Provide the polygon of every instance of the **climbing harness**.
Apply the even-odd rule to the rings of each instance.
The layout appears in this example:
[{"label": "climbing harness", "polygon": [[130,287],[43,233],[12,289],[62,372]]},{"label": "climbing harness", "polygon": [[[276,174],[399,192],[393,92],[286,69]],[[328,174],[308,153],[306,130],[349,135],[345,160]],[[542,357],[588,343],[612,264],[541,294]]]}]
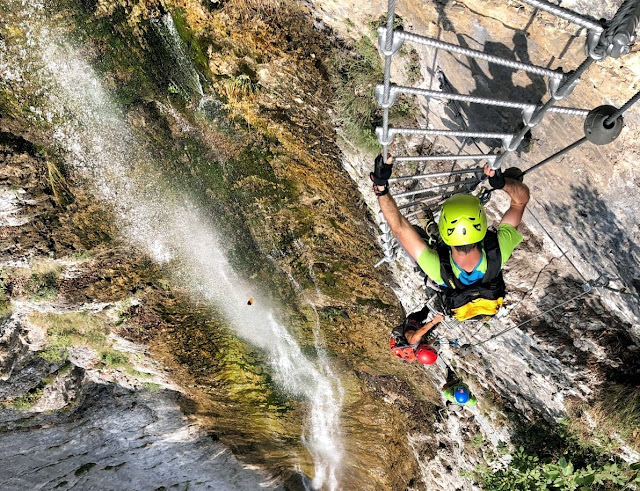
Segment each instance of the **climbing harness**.
[{"label": "climbing harness", "polygon": [[[612,106],[600,106],[591,110],[557,106],[556,102],[571,94],[583,75],[593,63],[611,56],[615,58],[627,54],[636,37],[635,33],[640,17],[640,0],[626,0],[610,21],[594,19],[543,0],[520,0],[527,4],[587,29],[585,48],[588,55],[576,69],[567,73],[493,55],[394,28],[396,0],[388,0],[386,27],[378,28],[378,43],[385,60],[383,83],[376,87],[376,99],[383,111],[382,126],[375,129],[382,148],[383,160],[387,161],[389,146],[397,135],[451,136],[467,139],[497,139],[502,141],[502,150],[495,154],[403,156],[394,157],[394,163],[469,160],[487,162],[492,169],[499,169],[509,153],[517,150],[533,127],[540,123],[547,112],[585,118],[584,128],[585,136],[522,172],[520,178],[587,142],[599,145],[610,143],[619,135],[624,123],[621,115],[640,99],[640,91],[618,109]],[[536,104],[455,93],[439,68],[436,74],[440,82],[440,91],[393,85],[390,80],[392,59],[405,43],[414,43],[461,55],[548,78],[548,100]],[[453,103],[462,102],[522,110],[523,125],[511,133],[470,131],[463,125],[464,131],[414,128],[395,128],[389,126],[389,111],[401,94],[449,101]],[[409,219],[417,218],[424,209],[434,210],[446,197],[460,193],[470,193],[485,178],[481,168],[473,168],[390,178],[389,184],[474,174],[472,178],[410,190],[394,194],[395,198],[409,200],[398,205],[399,210],[407,210],[405,216]],[[382,245],[384,256],[375,266],[394,260],[398,245],[381,213],[379,215]],[[492,190],[485,190],[480,197],[484,203],[490,198]],[[428,202],[428,207],[419,208]],[[433,192],[442,193],[434,197]]]}]

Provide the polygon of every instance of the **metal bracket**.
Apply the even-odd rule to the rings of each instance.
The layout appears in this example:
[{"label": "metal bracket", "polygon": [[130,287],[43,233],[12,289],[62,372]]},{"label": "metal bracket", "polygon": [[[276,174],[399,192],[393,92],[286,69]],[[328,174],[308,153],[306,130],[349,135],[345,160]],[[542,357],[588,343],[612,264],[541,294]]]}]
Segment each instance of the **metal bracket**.
[{"label": "metal bracket", "polygon": [[378,27],[378,42],[379,50],[386,56],[392,56],[400,49],[404,42],[403,38],[399,36],[393,36],[393,30],[391,34],[392,38],[391,49],[390,51],[386,51],[387,32],[387,27]]},{"label": "metal bracket", "polygon": [[503,139],[503,147],[506,151],[511,152],[515,151],[518,147],[522,141],[524,136],[520,136],[519,138],[516,138],[517,135],[513,135],[508,138]]},{"label": "metal bracket", "polygon": [[375,93],[376,99],[380,107],[385,108],[389,108],[395,104],[399,92],[397,86],[391,84],[389,88],[388,100],[385,104],[384,99],[384,84],[378,84],[375,89]]},{"label": "metal bracket", "polygon": [[[558,93],[558,91],[565,79],[549,79],[549,90],[551,97],[555,100],[561,100],[570,95],[574,89],[580,81],[580,78],[577,79],[570,84],[562,93]],[[535,121],[534,125],[535,124],[540,121]]]},{"label": "metal bracket", "polygon": [[601,37],[603,33],[591,30],[589,30],[585,43],[585,49],[586,55],[593,59],[597,61],[604,59],[607,55],[606,49],[598,49]]},{"label": "metal bracket", "polygon": [[522,118],[525,125],[530,128],[531,127],[536,126],[534,125],[538,123],[533,123],[532,121],[532,117],[535,112],[537,108],[537,106],[531,106],[522,110]]},{"label": "metal bracket", "polygon": [[390,145],[393,141],[395,134],[395,132],[390,127],[388,130],[387,138],[388,139],[384,140],[384,131],[382,127],[377,127],[375,131],[375,133],[379,142],[382,146],[386,146]]},{"label": "metal bracket", "polygon": [[612,41],[608,50],[607,50],[612,57],[617,58],[630,52],[631,46],[634,42],[636,38],[635,34],[629,35],[629,33],[623,32],[615,35]]}]

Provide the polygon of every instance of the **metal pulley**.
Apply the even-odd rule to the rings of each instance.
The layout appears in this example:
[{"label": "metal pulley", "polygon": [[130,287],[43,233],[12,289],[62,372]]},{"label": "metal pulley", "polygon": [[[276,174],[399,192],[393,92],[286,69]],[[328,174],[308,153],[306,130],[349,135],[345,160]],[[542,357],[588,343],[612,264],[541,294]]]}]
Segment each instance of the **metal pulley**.
[{"label": "metal pulley", "polygon": [[617,108],[610,105],[602,105],[591,110],[585,119],[584,126],[585,137],[591,142],[597,145],[604,145],[610,143],[616,139],[620,134],[624,125],[623,119],[622,115],[613,121],[607,122],[608,118],[617,112]]}]

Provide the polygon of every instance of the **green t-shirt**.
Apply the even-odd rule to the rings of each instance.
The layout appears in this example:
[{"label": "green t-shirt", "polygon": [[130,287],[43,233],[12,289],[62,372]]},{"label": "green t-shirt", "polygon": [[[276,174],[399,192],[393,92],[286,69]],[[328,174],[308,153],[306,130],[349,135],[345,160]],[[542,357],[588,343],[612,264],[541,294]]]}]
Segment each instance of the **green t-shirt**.
[{"label": "green t-shirt", "polygon": [[469,400],[463,404],[458,403],[454,395],[455,391],[459,388],[463,387],[469,390],[467,385],[460,383],[446,389],[443,394],[445,398],[449,401],[459,405],[468,406],[472,406],[477,404],[477,399],[470,394]]},{"label": "green t-shirt", "polygon": [[[523,239],[522,235],[510,224],[500,224],[498,229],[497,236],[501,254],[501,268],[506,263],[515,248]],[[444,283],[440,273],[440,260],[437,251],[429,248],[426,248],[417,260],[419,266],[431,280],[441,285]],[[481,262],[476,269],[482,273],[486,273],[487,265],[486,255],[483,249]],[[450,259],[451,266],[456,277],[459,277],[461,271],[452,259]]]}]

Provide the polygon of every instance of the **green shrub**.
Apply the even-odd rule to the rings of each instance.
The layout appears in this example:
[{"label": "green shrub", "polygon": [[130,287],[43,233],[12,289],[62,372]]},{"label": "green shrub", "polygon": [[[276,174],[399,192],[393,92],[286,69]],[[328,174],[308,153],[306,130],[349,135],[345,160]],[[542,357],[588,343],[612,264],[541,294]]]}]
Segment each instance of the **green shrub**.
[{"label": "green shrub", "polygon": [[39,400],[44,392],[45,382],[41,382],[38,386],[33,388],[27,392],[14,399],[10,401],[0,403],[0,408],[10,408],[18,410],[22,410],[27,409],[35,405]]},{"label": "green shrub", "polygon": [[129,360],[128,356],[124,353],[113,350],[108,350],[100,353],[100,358],[102,362],[106,365],[110,367],[118,367],[129,364]]},{"label": "green shrub", "polygon": [[629,465],[623,462],[610,461],[605,463],[599,460],[578,467],[564,457],[550,460],[542,459],[537,456],[528,454],[523,447],[519,447],[512,455],[512,461],[495,470],[488,465],[484,465],[477,467],[470,477],[479,482],[484,489],[512,491],[517,490],[570,490],[589,491],[622,489],[623,485],[630,489],[637,489],[637,485],[640,481],[639,469],[640,463]]},{"label": "green shrub", "polygon": [[383,81],[383,66],[377,49],[368,38],[362,37],[355,45],[355,49],[352,53],[336,52],[333,57],[332,62],[337,74],[332,81],[335,88],[335,105],[339,120],[346,137],[358,146],[374,153],[378,151],[379,146],[375,133],[375,127],[382,123],[382,113],[375,100],[375,86]]}]

